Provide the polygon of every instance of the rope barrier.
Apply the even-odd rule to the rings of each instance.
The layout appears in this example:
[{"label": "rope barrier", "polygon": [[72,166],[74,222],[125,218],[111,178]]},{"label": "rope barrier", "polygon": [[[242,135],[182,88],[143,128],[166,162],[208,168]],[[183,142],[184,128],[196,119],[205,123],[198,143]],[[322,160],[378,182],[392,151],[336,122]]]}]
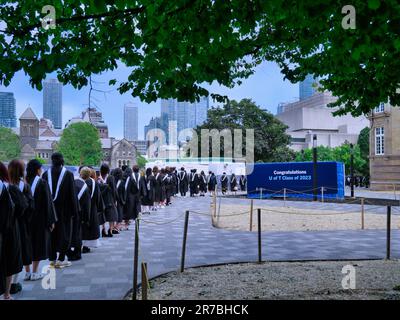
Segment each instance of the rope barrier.
[{"label": "rope barrier", "polygon": [[267,209],[265,208],[260,208],[262,212],[263,211],[278,213],[291,214],[296,215],[315,216],[324,216],[339,215],[358,214],[359,214],[358,212],[354,212],[336,213],[301,213],[284,211]]},{"label": "rope barrier", "polygon": [[140,221],[144,223],[158,225],[166,225],[174,222],[178,220],[183,217],[183,215],[186,213],[184,212],[177,217],[172,220],[165,222],[156,222],[148,220],[142,219],[144,218],[139,218],[139,222]]}]

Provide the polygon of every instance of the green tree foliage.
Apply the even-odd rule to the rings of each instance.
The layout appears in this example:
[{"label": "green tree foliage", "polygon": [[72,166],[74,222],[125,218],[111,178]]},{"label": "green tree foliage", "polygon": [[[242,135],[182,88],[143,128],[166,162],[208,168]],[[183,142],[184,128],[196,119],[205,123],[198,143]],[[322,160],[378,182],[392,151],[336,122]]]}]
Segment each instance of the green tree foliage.
[{"label": "green tree foliage", "polygon": [[[350,112],[354,115],[367,113],[378,104],[389,100],[394,105],[400,105],[400,93],[396,92],[400,79],[400,58],[400,29],[397,24],[400,19],[400,3],[396,0],[353,0],[350,4],[354,7],[356,15],[355,28],[343,28],[342,22],[351,21],[342,10],[349,2],[332,0],[301,1],[295,0],[255,0],[251,1],[235,0],[137,0],[56,0],[51,2],[55,9],[57,27],[47,30],[42,27],[41,18],[45,17],[41,10],[50,1],[40,0],[36,1],[11,1],[0,4],[0,62],[0,84],[9,85],[15,73],[22,70],[28,75],[32,86],[41,89],[43,80],[48,73],[56,72],[60,81],[80,88],[88,84],[89,75],[115,69],[121,63],[132,69],[127,79],[111,79],[109,84],[116,85],[121,93],[129,92],[147,102],[154,101],[158,98],[175,98],[192,101],[200,96],[209,94],[204,84],[215,82],[228,87],[233,87],[252,74],[256,66],[264,61],[276,61],[286,78],[293,82],[303,80],[308,73],[324,79],[321,85],[339,98],[336,104],[342,106],[339,113]],[[226,97],[212,95],[220,101]]]},{"label": "green tree foliage", "polygon": [[[287,126],[277,119],[269,112],[262,109],[249,99],[244,99],[239,102],[233,100],[226,104],[221,108],[211,108],[208,112],[208,119],[203,125],[199,126],[195,129],[198,137],[199,147],[199,154],[201,154],[201,130],[206,129],[211,130],[215,129],[221,131],[225,129],[230,130],[234,145],[234,129],[242,129],[243,142],[242,155],[246,157],[246,129],[254,129],[254,160],[267,162],[282,161],[288,160],[292,154],[287,146],[290,142],[290,138],[285,132]],[[224,155],[224,140],[221,138],[221,146],[220,150],[221,156]],[[209,156],[212,156],[212,144],[210,143]]]},{"label": "green tree foliage", "polygon": [[137,165],[141,168],[145,168],[147,162],[146,157],[145,159],[142,155],[138,154],[136,158]]},{"label": "green tree foliage", "polygon": [[[345,165],[346,174],[350,174],[350,163],[351,151],[350,144],[346,143],[342,145],[334,148],[322,146],[317,146],[317,151],[318,161],[334,161],[343,162]],[[365,174],[364,170],[366,161],[361,155],[361,153],[359,145],[355,145],[353,149],[354,155],[354,165],[355,173],[363,175]],[[313,149],[309,148],[304,150],[304,152],[296,152],[295,161],[313,161]]]},{"label": "green tree foliage", "polygon": [[0,127],[0,161],[7,161],[12,159],[17,158],[20,156],[21,150],[19,138],[11,129],[3,127]]},{"label": "green tree foliage", "polygon": [[362,169],[362,173],[363,171],[364,175],[369,176],[369,170],[370,172],[369,166],[369,162],[370,142],[370,128],[366,126],[360,133],[357,144],[359,145],[361,157],[365,160],[365,164],[363,168]]},{"label": "green tree foliage", "polygon": [[102,159],[102,149],[98,131],[91,123],[80,122],[82,123],[75,123],[64,129],[57,150],[63,154],[66,164],[71,165],[90,165],[95,166],[99,165]]}]

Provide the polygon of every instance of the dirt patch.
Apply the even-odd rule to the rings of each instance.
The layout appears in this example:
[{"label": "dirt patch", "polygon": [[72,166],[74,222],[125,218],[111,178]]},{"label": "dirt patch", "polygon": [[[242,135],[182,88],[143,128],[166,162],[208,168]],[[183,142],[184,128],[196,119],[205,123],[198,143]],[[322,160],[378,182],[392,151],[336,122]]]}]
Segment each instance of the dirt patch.
[{"label": "dirt patch", "polygon": [[[173,300],[187,300],[232,299],[236,300],[273,299],[304,299],[308,300],[323,299],[349,299],[376,300],[383,299],[400,300],[400,261],[381,261],[352,261],[340,262],[336,261],[316,262],[269,262],[261,264],[249,263],[187,269],[184,273],[172,272],[150,282],[151,287],[148,299]],[[352,265],[355,269],[356,288],[345,290],[342,286],[342,281],[346,274],[341,273],[344,265]]]},{"label": "dirt patch", "polygon": [[[276,207],[278,206],[257,205],[254,209],[253,214],[253,231],[257,231],[257,208],[262,208],[262,231],[302,231],[335,230],[361,230],[361,209],[350,212],[342,211],[338,208],[337,210],[319,209],[312,209],[289,206]],[[236,230],[249,231],[250,227],[250,206],[239,204],[225,204],[220,207],[219,213],[214,221],[215,227]],[[386,229],[386,215],[382,214],[375,214],[367,209],[364,214],[364,229]],[[400,216],[396,215],[392,215],[392,227],[396,229],[400,227]]]}]

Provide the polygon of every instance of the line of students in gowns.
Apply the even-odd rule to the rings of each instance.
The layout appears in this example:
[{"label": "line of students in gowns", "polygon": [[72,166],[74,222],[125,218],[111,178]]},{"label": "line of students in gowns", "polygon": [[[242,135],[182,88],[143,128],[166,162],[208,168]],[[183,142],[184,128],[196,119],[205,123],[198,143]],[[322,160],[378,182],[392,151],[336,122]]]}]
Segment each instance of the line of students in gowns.
[{"label": "line of students in gowns", "polygon": [[[99,173],[87,166],[82,166],[79,170],[79,177],[74,177],[72,173],[65,168],[63,156],[59,153],[54,153],[51,158],[52,162],[51,168],[43,173],[41,163],[37,160],[31,160],[27,165],[25,178],[24,162],[17,160],[11,161],[8,168],[0,162],[0,293],[4,299],[11,299],[11,295],[20,291],[23,287],[18,281],[18,275],[25,265],[25,281],[41,280],[44,276],[38,269],[40,261],[49,259],[51,267],[62,268],[71,266],[71,261],[82,259],[82,255],[101,245],[98,239],[111,237],[118,234],[123,230],[128,230],[130,223],[140,215],[171,205],[174,196],[178,194],[184,197],[189,190],[191,196],[203,195],[207,192],[214,193],[218,184],[216,175],[210,171],[206,177],[205,172],[197,173],[194,168],[189,174],[182,167],[179,172],[174,167],[150,168],[141,173],[138,166],[117,168],[111,171],[107,164],[102,165]],[[229,184],[234,191],[237,184],[236,176],[229,178],[224,172],[220,182],[225,193]],[[243,175],[238,182],[242,191],[246,186],[246,180]]]}]

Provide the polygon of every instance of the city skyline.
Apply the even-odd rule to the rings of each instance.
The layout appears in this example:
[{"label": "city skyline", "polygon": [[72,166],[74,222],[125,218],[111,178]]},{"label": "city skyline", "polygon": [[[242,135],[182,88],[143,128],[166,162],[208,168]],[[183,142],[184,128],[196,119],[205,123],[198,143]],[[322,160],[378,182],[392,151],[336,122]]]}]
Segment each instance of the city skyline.
[{"label": "city skyline", "polygon": [[59,129],[63,129],[62,104],[62,92],[63,84],[59,83],[57,79],[50,79],[43,82],[43,117],[52,121],[54,128]]},{"label": "city skyline", "polygon": [[[279,68],[275,63],[265,62],[256,68],[255,74],[248,79],[244,80],[242,85],[231,89],[221,86],[216,83],[206,86],[210,92],[226,95],[231,99],[238,100],[245,98],[250,98],[263,108],[275,114],[278,103],[298,99],[299,84],[293,84],[283,78]],[[129,69],[121,65],[116,71],[103,73],[96,78],[98,90],[109,91],[105,93],[92,93],[92,100],[96,103],[96,108],[103,113],[104,120],[109,126],[110,135],[119,139],[123,137],[123,107],[129,101],[136,103],[139,109],[138,113],[140,126],[138,134],[140,139],[144,139],[144,125],[149,123],[150,119],[160,115],[160,100],[149,104],[142,102],[138,98],[134,98],[128,93],[121,95],[113,88],[108,86],[108,81],[112,78],[125,79],[129,74]],[[18,72],[9,87],[0,86],[0,91],[13,92],[16,99],[16,108],[17,118],[29,105],[39,118],[43,116],[42,111],[42,92],[31,88],[28,79],[23,73]],[[77,116],[88,107],[89,93],[89,87],[84,87],[80,91],[67,84],[63,89],[63,108],[62,112],[63,126],[70,119]],[[210,98],[210,107],[219,105]],[[50,73],[49,78],[57,76]]]},{"label": "city skyline", "polygon": [[0,92],[0,126],[3,126],[11,128],[16,126],[16,100],[13,92]]},{"label": "city skyline", "polygon": [[126,103],[124,106],[124,138],[128,140],[129,141],[133,141],[138,140],[138,108],[136,104],[132,103]]}]

